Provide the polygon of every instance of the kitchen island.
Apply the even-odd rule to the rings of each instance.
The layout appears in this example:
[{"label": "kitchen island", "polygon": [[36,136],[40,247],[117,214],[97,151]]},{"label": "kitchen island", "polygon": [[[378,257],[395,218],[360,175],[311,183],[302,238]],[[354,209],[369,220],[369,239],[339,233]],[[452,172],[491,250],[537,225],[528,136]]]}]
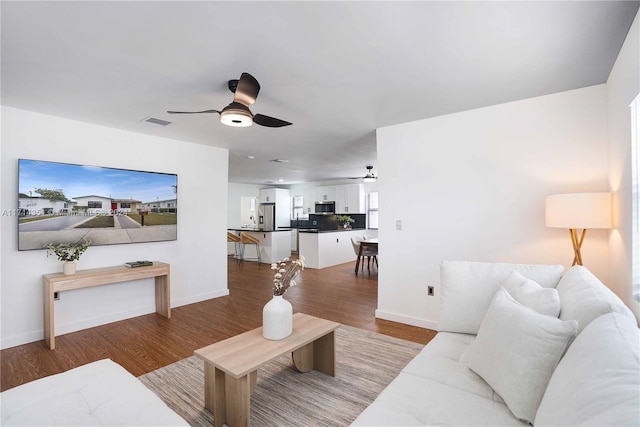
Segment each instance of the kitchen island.
[{"label": "kitchen island", "polygon": [[354,263],[357,258],[351,242],[352,237],[363,238],[366,229],[338,230],[327,230],[299,229],[299,254],[305,257],[305,263],[306,267],[314,269],[320,269],[353,261]]},{"label": "kitchen island", "polygon": [[[252,228],[235,228],[227,230],[239,236],[242,231],[260,241],[260,254],[261,262],[270,264],[291,256],[291,229],[280,229],[268,231]],[[246,261],[257,261],[255,245],[247,245],[245,252],[245,257],[250,258]]]}]

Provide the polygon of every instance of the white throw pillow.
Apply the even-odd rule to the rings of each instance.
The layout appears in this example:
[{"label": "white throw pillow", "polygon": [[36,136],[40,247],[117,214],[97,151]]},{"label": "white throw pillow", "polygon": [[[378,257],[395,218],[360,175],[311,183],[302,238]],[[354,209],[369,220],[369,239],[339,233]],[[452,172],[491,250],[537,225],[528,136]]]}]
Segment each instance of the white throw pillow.
[{"label": "white throw pillow", "polygon": [[580,334],[571,345],[562,359],[551,378],[535,418],[535,424],[543,426],[640,426],[640,333],[635,320],[618,313],[608,313],[592,321]]},{"label": "white throw pillow", "polygon": [[564,271],[564,267],[560,265],[537,265],[456,261],[442,261],[440,268],[441,296],[441,312],[437,331],[477,334],[481,323],[488,308],[494,296],[511,272],[515,270],[546,288],[555,288]]},{"label": "white throw pillow", "polygon": [[559,317],[562,320],[577,320],[579,325],[579,333],[593,320],[603,314],[611,312],[617,312],[635,318],[633,314],[618,297],[584,266],[576,265],[566,272],[556,287],[561,301],[561,309]]},{"label": "white throw pillow", "polygon": [[558,317],[561,305],[559,295],[557,290],[553,288],[544,288],[534,281],[527,278],[514,269],[503,284],[506,291],[518,302],[523,305],[532,309],[541,314],[549,315],[554,317]]},{"label": "white throw pillow", "polygon": [[543,315],[516,302],[504,288],[500,288],[490,305],[469,354],[469,367],[487,382],[502,398],[515,417],[529,423],[533,423],[535,415],[552,373],[565,351],[569,343],[576,335],[578,326],[576,321],[565,322],[551,316]]}]

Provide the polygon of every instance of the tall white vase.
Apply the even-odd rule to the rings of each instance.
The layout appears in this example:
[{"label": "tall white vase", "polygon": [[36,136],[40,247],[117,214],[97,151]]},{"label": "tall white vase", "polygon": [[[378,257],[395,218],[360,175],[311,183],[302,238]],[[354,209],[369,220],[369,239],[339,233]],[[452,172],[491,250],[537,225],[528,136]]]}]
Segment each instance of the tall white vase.
[{"label": "tall white vase", "polygon": [[76,263],[72,261],[67,261],[63,263],[63,274],[66,275],[72,275],[76,273]]},{"label": "tall white vase", "polygon": [[292,333],[292,317],[293,313],[292,306],[289,301],[285,300],[282,296],[274,295],[272,299],[263,307],[263,336],[270,340],[277,340],[284,339]]}]

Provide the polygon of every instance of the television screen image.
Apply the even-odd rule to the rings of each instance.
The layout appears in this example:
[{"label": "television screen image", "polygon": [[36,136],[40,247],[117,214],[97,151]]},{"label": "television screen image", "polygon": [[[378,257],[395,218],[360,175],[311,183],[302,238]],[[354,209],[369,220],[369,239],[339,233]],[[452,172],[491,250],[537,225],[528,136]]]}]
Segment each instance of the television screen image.
[{"label": "television screen image", "polygon": [[89,241],[91,245],[104,245],[177,240],[178,190],[177,174],[120,169],[24,159],[19,159],[18,194],[18,250],[44,249],[47,245],[83,241]]}]

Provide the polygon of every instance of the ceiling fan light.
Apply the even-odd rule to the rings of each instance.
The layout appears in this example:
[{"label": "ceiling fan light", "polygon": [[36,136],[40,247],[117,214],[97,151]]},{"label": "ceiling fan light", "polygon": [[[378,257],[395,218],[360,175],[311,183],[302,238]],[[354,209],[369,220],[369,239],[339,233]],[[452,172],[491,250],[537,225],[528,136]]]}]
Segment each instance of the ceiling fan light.
[{"label": "ceiling fan light", "polygon": [[240,109],[231,108],[227,108],[220,113],[220,122],[228,126],[237,127],[247,127],[253,124],[252,116],[250,112]]},{"label": "ceiling fan light", "polygon": [[364,182],[367,183],[371,183],[376,182],[376,178],[372,171],[373,167],[374,166],[368,165],[367,167],[366,165],[367,173],[363,179]]}]

